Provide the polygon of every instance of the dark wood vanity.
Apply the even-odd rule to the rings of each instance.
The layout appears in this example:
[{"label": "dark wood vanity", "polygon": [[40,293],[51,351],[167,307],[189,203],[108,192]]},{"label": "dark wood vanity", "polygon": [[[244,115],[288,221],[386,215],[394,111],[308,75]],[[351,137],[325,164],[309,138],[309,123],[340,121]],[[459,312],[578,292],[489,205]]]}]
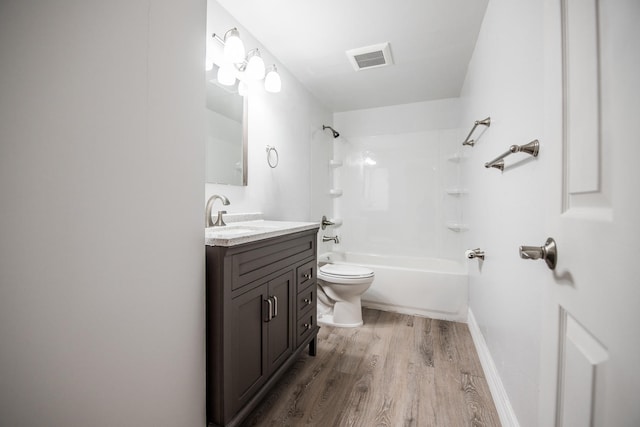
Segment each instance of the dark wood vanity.
[{"label": "dark wood vanity", "polygon": [[318,329],[316,322],[316,277],[317,259],[316,236],[318,228],[232,246],[206,246],[206,306],[207,420],[208,426],[236,426],[252,411],[295,360],[308,347],[309,354],[315,355]]}]

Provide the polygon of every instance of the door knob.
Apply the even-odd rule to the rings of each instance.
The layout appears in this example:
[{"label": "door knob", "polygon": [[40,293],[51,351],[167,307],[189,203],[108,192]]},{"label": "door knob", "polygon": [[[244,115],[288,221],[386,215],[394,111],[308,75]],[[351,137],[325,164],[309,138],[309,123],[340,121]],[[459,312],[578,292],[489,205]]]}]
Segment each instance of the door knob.
[{"label": "door knob", "polygon": [[519,254],[522,259],[530,259],[534,260],[539,259],[543,259],[551,270],[555,269],[557,261],[557,246],[555,240],[552,238],[548,238],[545,243],[545,245],[540,247],[534,246],[519,246]]}]

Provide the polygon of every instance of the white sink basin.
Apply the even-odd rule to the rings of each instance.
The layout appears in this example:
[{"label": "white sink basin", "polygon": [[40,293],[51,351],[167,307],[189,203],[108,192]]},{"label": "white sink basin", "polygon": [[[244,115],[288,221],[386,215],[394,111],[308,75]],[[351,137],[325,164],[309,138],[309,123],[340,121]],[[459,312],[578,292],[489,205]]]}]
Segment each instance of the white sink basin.
[{"label": "white sink basin", "polygon": [[317,228],[319,224],[311,223],[283,221],[256,220],[254,221],[245,221],[223,226],[211,227],[205,228],[205,244],[213,246],[231,246],[273,236],[286,234],[306,229]]},{"label": "white sink basin", "polygon": [[231,236],[239,234],[249,233],[257,230],[253,229],[244,227],[236,227],[230,228],[224,227],[220,227],[213,230],[207,231],[207,234],[211,236]]}]

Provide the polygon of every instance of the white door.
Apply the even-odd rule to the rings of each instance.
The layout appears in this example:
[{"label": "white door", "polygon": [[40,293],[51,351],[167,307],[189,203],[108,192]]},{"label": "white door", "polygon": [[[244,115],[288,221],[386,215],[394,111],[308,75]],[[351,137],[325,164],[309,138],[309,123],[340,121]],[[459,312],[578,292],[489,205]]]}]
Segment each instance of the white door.
[{"label": "white door", "polygon": [[544,155],[554,156],[556,176],[543,182],[558,182],[549,191],[549,206],[541,208],[548,235],[540,236],[540,242],[522,242],[527,245],[542,245],[547,237],[556,238],[559,262],[545,285],[545,311],[541,348],[540,421],[542,426],[640,426],[640,29],[640,0],[547,0],[545,4],[545,135],[547,151]]}]

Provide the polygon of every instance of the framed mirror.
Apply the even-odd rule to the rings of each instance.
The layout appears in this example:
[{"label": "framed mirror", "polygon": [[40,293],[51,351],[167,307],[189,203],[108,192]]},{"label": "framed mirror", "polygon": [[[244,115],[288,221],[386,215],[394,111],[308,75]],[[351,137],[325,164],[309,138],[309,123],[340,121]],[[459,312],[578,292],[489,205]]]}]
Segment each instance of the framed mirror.
[{"label": "framed mirror", "polygon": [[206,182],[210,183],[247,186],[247,97],[240,96],[238,92],[238,84],[231,86],[226,86],[219,84],[216,78],[218,67],[214,65],[213,70],[207,72],[206,91],[206,133],[205,162]]}]

